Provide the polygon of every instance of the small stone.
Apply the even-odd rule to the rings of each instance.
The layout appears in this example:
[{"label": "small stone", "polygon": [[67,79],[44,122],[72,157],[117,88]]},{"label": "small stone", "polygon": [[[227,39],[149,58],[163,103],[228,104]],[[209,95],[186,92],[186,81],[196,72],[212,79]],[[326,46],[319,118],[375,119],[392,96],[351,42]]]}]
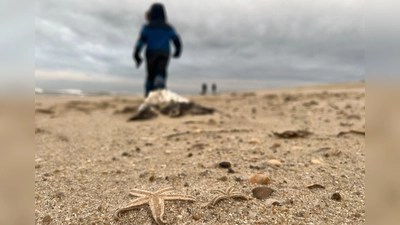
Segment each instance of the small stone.
[{"label": "small stone", "polygon": [[340,193],[334,193],[333,195],[332,193],[331,199],[337,201],[341,201],[342,197],[341,197]]},{"label": "small stone", "polygon": [[130,157],[130,154],[128,152],[124,152],[123,151],[122,156],[126,157]]},{"label": "small stone", "polygon": [[251,165],[248,167],[251,169],[255,169],[259,170],[262,169],[258,166],[255,166]]},{"label": "small stone", "polygon": [[306,213],[305,211],[299,211],[301,212],[297,212],[295,215],[298,217],[305,217]]},{"label": "small stone", "polygon": [[46,215],[42,220],[43,223],[50,223],[52,220],[50,215]]},{"label": "small stone", "polygon": [[239,177],[235,177],[235,181],[237,182],[241,182],[243,180]]},{"label": "small stone", "polygon": [[231,163],[229,162],[223,162],[219,163],[219,166],[222,168],[230,168],[231,167]]},{"label": "small stone", "polygon": [[267,199],[265,202],[266,205],[269,206],[281,206],[281,204],[278,200],[274,199]]},{"label": "small stone", "polygon": [[275,190],[272,189],[267,187],[257,187],[252,190],[253,196],[258,199],[267,199]]},{"label": "small stone", "polygon": [[149,174],[149,172],[144,172],[140,174],[139,177],[142,178],[143,178]]},{"label": "small stone", "polygon": [[38,165],[35,165],[35,169],[37,169],[41,167],[40,164],[36,164]]},{"label": "small stone", "polygon": [[102,171],[102,174],[108,174],[108,172],[109,171],[106,170]]},{"label": "small stone", "polygon": [[136,151],[139,152],[142,150],[138,147],[136,147]]},{"label": "small stone", "polygon": [[188,157],[192,157],[193,155],[194,154],[190,153],[189,152]]},{"label": "small stone", "polygon": [[318,184],[313,184],[306,186],[306,187],[310,189],[320,188],[324,189],[326,188],[322,185]]},{"label": "small stone", "polygon": [[153,175],[149,177],[149,181],[152,182],[155,180],[155,176]]},{"label": "small stone", "polygon": [[228,171],[228,173],[235,173],[235,171],[231,168],[229,168]]},{"label": "small stone", "polygon": [[209,172],[207,169],[206,171],[204,171],[198,174],[201,176],[206,176],[210,173]]},{"label": "small stone", "polygon": [[218,178],[219,181],[226,181],[229,179],[225,176]]},{"label": "small stone", "polygon": [[197,221],[200,219],[199,216],[200,215],[194,214],[193,217],[194,220]]},{"label": "small stone", "polygon": [[270,180],[268,176],[261,174],[256,174],[249,178],[249,182],[252,184],[268,184]]},{"label": "small stone", "polygon": [[276,148],[281,146],[281,143],[279,142],[274,142],[273,146],[271,147]]},{"label": "small stone", "polygon": [[174,175],[169,175],[171,176],[167,176],[165,179],[168,181],[173,181],[178,179],[178,176]]},{"label": "small stone", "polygon": [[57,198],[61,198],[65,196],[66,195],[62,192],[58,192],[56,195]]},{"label": "small stone", "polygon": [[189,184],[186,182],[184,185],[184,187],[189,187]]}]

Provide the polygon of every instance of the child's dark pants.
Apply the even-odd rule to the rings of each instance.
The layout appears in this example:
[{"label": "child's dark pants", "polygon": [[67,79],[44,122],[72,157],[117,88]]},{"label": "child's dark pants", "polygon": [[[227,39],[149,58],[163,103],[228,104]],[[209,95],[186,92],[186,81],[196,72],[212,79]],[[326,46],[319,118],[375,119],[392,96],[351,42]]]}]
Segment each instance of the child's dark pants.
[{"label": "child's dark pants", "polygon": [[146,53],[147,65],[147,78],[145,86],[145,97],[147,97],[149,93],[150,92],[157,89],[166,89],[167,69],[169,58],[169,53],[165,52],[160,52],[156,51],[158,52],[148,52]]}]

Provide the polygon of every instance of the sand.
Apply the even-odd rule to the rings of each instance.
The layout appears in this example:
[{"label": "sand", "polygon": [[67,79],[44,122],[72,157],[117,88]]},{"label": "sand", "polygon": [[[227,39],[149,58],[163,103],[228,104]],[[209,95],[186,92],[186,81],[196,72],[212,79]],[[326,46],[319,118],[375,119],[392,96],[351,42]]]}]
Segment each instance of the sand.
[{"label": "sand", "polygon": [[[130,96],[106,97],[35,97],[35,210],[36,224],[156,224],[148,206],[123,213],[121,219],[115,220],[113,215],[117,209],[136,199],[128,194],[132,188],[154,191],[168,187],[175,187],[175,193],[195,196],[196,202],[178,201],[166,201],[164,218],[171,224],[365,224],[365,135],[357,133],[347,133],[337,136],[340,132],[365,131],[365,84],[353,83],[223,94],[214,96],[187,96],[193,101],[204,106],[216,108],[218,112],[212,115],[171,118],[160,116],[153,120],[133,122],[125,122],[144,99]],[[250,199],[224,199],[211,207],[206,205],[217,195],[212,190],[224,190],[232,186]],[[282,132],[287,130],[307,130],[313,133],[306,137],[287,139],[277,137],[271,132]],[[251,192],[255,188],[264,186],[275,190],[267,199],[256,199]],[[234,174],[225,168],[205,168],[202,163],[230,161]],[[270,178],[270,184],[250,184],[248,179],[255,174],[264,174]],[[324,187],[311,189],[306,187],[315,183]],[[339,193],[341,199],[332,199],[333,193]],[[280,203],[272,205],[269,199],[273,199]],[[271,160],[279,161],[282,165],[274,165]]]}]

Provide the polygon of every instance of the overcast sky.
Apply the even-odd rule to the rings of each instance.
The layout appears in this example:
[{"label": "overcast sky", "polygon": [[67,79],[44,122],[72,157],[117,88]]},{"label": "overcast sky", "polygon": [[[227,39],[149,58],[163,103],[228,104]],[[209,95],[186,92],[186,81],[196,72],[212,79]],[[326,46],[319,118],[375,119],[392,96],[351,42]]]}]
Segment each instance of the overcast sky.
[{"label": "overcast sky", "polygon": [[[173,25],[181,37],[183,44],[182,58],[170,60],[168,87],[179,92],[198,92],[201,82],[216,82],[221,90],[229,91],[258,89],[316,83],[355,81],[364,79],[365,67],[364,35],[365,31],[364,16],[364,1],[360,0],[226,0],[168,0],[163,2],[167,12],[168,22]],[[94,0],[36,0],[35,19],[36,38],[35,47],[35,86],[47,89],[75,88],[92,91],[142,92],[145,76],[145,67],[136,70],[132,57],[132,52],[142,26],[145,22],[144,13],[154,1],[140,0],[122,0],[118,1]]]}]

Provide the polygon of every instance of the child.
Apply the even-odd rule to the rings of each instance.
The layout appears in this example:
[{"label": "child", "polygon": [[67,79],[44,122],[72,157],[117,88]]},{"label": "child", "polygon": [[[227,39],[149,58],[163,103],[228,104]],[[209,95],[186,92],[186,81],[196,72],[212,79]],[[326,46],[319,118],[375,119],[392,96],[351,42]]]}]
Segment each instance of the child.
[{"label": "child", "polygon": [[172,40],[175,47],[175,51],[173,55],[174,58],[178,58],[181,53],[181,42],[179,37],[175,32],[171,25],[166,23],[166,13],[162,4],[157,3],[152,5],[149,12],[146,12],[146,19],[149,23],[143,26],[139,39],[134,52],[134,60],[136,61],[137,69],[141,65],[142,59],[140,55],[141,50],[146,44],[147,77],[145,85],[145,97],[147,97],[150,91],[162,88],[166,88],[167,68],[170,55],[170,40]]}]

